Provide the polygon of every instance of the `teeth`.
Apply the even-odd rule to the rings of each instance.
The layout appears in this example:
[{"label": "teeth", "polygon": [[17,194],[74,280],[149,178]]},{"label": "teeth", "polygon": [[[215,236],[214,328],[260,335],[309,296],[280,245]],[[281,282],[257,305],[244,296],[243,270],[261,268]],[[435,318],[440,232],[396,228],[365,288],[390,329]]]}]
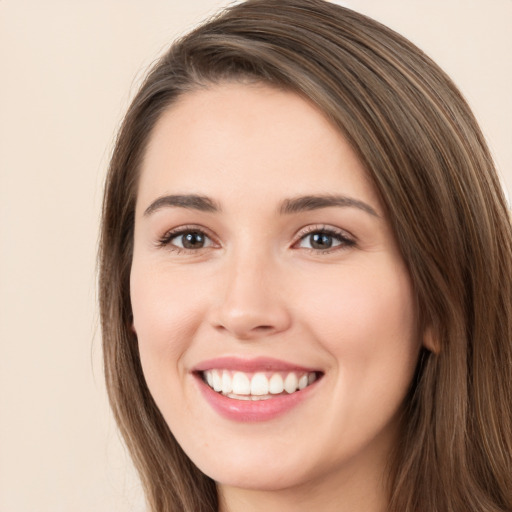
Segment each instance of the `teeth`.
[{"label": "teeth", "polygon": [[212,377],[213,383],[213,389],[216,391],[221,391],[222,389],[222,379],[218,371],[214,370],[213,373]]},{"label": "teeth", "polygon": [[286,392],[290,394],[296,391],[298,386],[298,380],[297,376],[293,371],[286,376],[284,383],[284,388]]},{"label": "teeth", "polygon": [[228,371],[224,370],[222,374],[222,388],[221,390],[223,394],[227,394],[232,392],[232,381],[231,376]]},{"label": "teeth", "polygon": [[249,379],[245,373],[240,372],[236,372],[233,376],[232,383],[232,390],[234,394],[241,395],[250,395],[250,391],[251,387]]},{"label": "teeth", "polygon": [[301,390],[308,386],[308,376],[309,375],[305,374],[301,376],[298,381],[298,386],[299,390]]},{"label": "teeth", "polygon": [[272,398],[272,395],[279,395],[285,392],[290,394],[303,389],[315,382],[316,378],[316,372],[303,373],[297,374],[297,372],[277,372],[265,374],[264,372],[258,372],[254,374],[248,374],[238,371],[233,373],[227,370],[214,369],[203,372],[203,377],[207,384],[213,389],[231,398],[246,400],[263,400]]},{"label": "teeth", "polygon": [[251,378],[250,394],[260,396],[268,394],[269,390],[269,382],[266,376],[262,373],[257,373]]},{"label": "teeth", "polygon": [[283,392],[284,390],[284,384],[283,379],[281,375],[277,373],[273,374],[269,382],[269,390],[271,394],[279,394]]}]

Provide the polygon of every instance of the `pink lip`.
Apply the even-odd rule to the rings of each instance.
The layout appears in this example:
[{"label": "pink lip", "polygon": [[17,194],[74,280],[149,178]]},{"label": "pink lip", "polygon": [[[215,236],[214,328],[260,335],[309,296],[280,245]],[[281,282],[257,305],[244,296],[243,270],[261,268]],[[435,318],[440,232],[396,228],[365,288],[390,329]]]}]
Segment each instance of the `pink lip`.
[{"label": "pink lip", "polygon": [[236,370],[248,373],[270,371],[286,371],[309,372],[318,371],[315,369],[297,365],[276,359],[264,357],[249,359],[244,359],[236,357],[221,357],[204,361],[193,368],[193,372],[200,372],[212,369],[223,369],[236,371]]},{"label": "pink lip", "polygon": [[197,376],[197,380],[201,393],[212,408],[218,413],[225,418],[239,422],[258,422],[267,421],[285,413],[301,403],[307,398],[316,387],[317,381],[300,391],[287,395],[280,395],[270,399],[266,400],[253,401],[249,400],[240,400],[229,398],[213,390]]},{"label": "pink lip", "polygon": [[288,371],[311,372],[316,370],[274,359],[266,358],[259,358],[248,360],[232,357],[223,357],[202,362],[194,368],[193,375],[203,396],[211,407],[224,418],[239,422],[258,422],[267,421],[286,413],[306,400],[314,391],[319,382],[318,380],[304,389],[288,395],[278,395],[267,400],[239,400],[227,397],[213,390],[204,381],[199,373],[211,369],[220,369],[244,371],[248,373],[260,371]]}]

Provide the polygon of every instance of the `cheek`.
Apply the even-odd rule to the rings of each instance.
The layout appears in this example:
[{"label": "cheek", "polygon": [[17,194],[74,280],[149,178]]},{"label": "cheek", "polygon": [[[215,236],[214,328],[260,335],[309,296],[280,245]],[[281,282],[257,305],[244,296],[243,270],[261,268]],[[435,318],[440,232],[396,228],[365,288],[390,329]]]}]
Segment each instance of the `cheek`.
[{"label": "cheek", "polygon": [[[304,293],[310,298],[301,302],[308,306],[310,317],[317,317],[316,325],[323,326],[326,333],[334,337],[352,339],[354,343],[359,345],[358,337],[366,338],[366,333],[375,330],[383,335],[386,333],[411,331],[415,324],[414,300],[410,283],[405,269],[399,268],[383,270],[379,272],[377,267],[371,272],[366,267],[350,266],[337,273],[331,273],[322,280],[316,280]],[[378,342],[378,337],[372,340],[366,339],[367,343]]]},{"label": "cheek", "polygon": [[[352,269],[337,280],[332,279],[329,285],[319,287],[309,312],[309,326],[315,326],[316,338],[330,356],[333,369],[331,402],[334,414],[332,436],[342,425],[346,439],[352,440],[352,447],[363,446],[368,438],[392,426],[407,394],[417,362],[420,346],[416,331],[416,310],[409,278],[405,270],[377,273],[362,269]],[[308,314],[305,310],[303,317]]]},{"label": "cheek", "polygon": [[145,267],[142,271],[135,261],[132,269],[130,286],[131,300],[134,322],[134,327],[138,340],[141,361],[145,377],[150,389],[157,389],[178,375],[171,370],[179,368],[178,363],[186,350],[194,332],[198,328],[195,320],[201,316],[199,303],[196,289],[175,273],[171,279],[159,269]]},{"label": "cheek", "polygon": [[303,311],[303,317],[308,317],[310,326],[316,330],[317,336],[325,349],[333,356],[334,364],[339,367],[343,382],[348,386],[348,380],[364,389],[366,384],[374,389],[387,382],[401,386],[408,383],[414,370],[420,345],[416,331],[416,312],[412,289],[406,270],[400,266],[385,264],[379,272],[377,267],[371,271],[366,268],[347,268],[338,276],[331,276],[330,280],[316,286],[316,293],[310,294],[308,310]]}]

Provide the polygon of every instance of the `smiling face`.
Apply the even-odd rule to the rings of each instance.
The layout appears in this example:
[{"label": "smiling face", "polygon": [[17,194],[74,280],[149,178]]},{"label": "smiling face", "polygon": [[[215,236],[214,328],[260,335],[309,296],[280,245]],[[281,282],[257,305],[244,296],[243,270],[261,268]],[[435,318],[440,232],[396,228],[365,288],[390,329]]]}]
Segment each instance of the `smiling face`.
[{"label": "smiling face", "polygon": [[376,496],[397,431],[397,417],[413,375],[421,342],[417,333],[416,310],[411,283],[382,206],[366,172],[346,141],[316,109],[297,95],[261,85],[224,84],[185,95],[161,117],[154,130],[142,167],[136,209],[134,254],[131,275],[131,301],[143,370],[149,389],[175,437],[192,461],[230,496],[238,489],[268,490],[301,489],[322,486],[338,491],[350,481],[362,496]]}]

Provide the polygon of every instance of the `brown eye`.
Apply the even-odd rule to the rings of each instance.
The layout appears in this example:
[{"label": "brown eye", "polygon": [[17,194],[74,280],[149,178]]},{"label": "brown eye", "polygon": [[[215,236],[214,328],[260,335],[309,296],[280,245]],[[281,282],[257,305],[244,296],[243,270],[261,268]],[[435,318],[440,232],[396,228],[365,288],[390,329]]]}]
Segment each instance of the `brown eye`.
[{"label": "brown eye", "polygon": [[176,237],[177,239],[181,238],[182,247],[188,249],[194,249],[203,248],[205,245],[205,238],[206,238],[204,234],[199,232],[190,232]]},{"label": "brown eye", "polygon": [[310,244],[311,248],[319,250],[332,248],[334,241],[333,236],[328,234],[322,233],[313,233],[315,234],[309,235],[310,239]]},{"label": "brown eye", "polygon": [[162,246],[167,246],[170,248],[189,250],[197,250],[213,246],[211,238],[201,231],[188,229],[189,230],[183,230],[176,232],[170,233],[161,239],[159,243]]},{"label": "brown eye", "polygon": [[322,251],[326,252],[332,249],[341,249],[351,247],[355,245],[355,242],[342,233],[340,232],[322,229],[324,230],[313,231],[303,236],[299,241],[296,247],[322,252]]}]

